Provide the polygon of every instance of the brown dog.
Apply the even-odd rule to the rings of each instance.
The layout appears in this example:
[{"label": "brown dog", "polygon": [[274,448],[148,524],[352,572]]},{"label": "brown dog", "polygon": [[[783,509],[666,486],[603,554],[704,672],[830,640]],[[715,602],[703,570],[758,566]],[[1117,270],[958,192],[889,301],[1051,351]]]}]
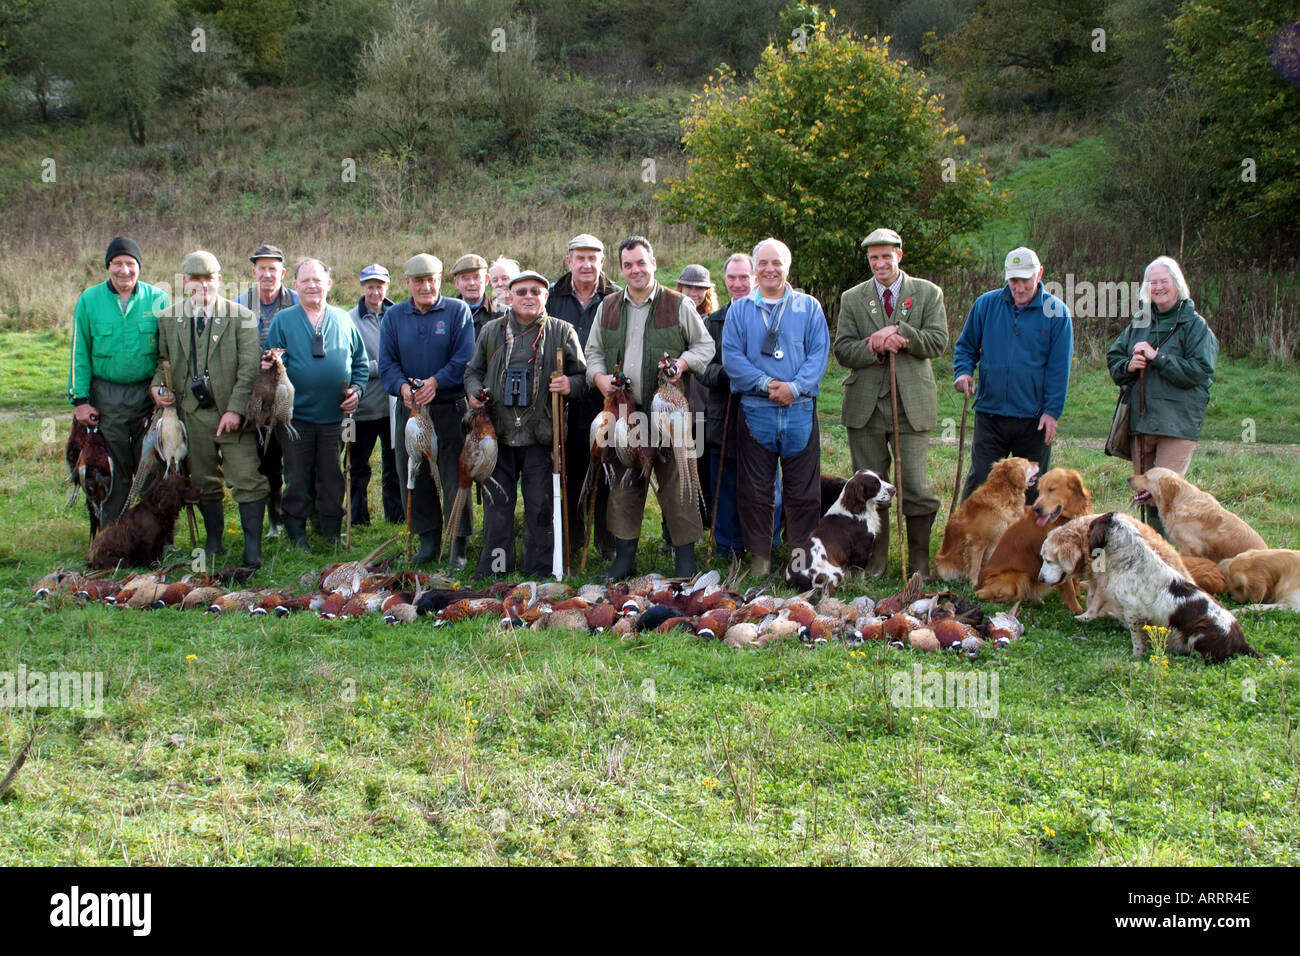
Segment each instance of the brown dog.
[{"label": "brown dog", "polygon": [[1252,549],[1220,562],[1219,566],[1227,579],[1228,590],[1234,600],[1261,604],[1265,607],[1282,607],[1300,611],[1300,551],[1285,549]]},{"label": "brown dog", "polygon": [[1203,491],[1170,469],[1157,467],[1129,478],[1129,484],[1134,493],[1134,503],[1140,504],[1148,500],[1154,502],[1173,542],[1183,554],[1205,558],[1217,563],[1251,549],[1267,549],[1267,544],[1245,521],[1225,509],[1212,494]]},{"label": "brown dog", "polygon": [[968,580],[975,583],[1002,535],[1023,514],[1025,507],[1025,491],[1037,479],[1038,465],[1020,457],[1010,457],[995,463],[987,478],[956,511],[947,523],[942,544],[934,563],[936,575],[946,581]]},{"label": "brown dog", "polygon": [[110,569],[120,566],[148,566],[160,558],[172,537],[180,510],[187,504],[198,504],[200,492],[182,475],[174,474],[163,480],[156,482],[146,491],[141,501],[103,529],[91,544],[87,562],[93,569]]},{"label": "brown dog", "polygon": [[[1039,495],[1034,506],[1025,508],[1022,516],[1008,528],[999,541],[979,578],[976,594],[981,599],[1011,602],[1025,600],[1042,601],[1052,588],[1039,579],[1042,563],[1041,548],[1048,533],[1069,520],[1092,512],[1092,500],[1079,472],[1072,469],[1054,468],[1038,480]],[[1056,587],[1066,605],[1076,614],[1083,613],[1074,579],[1066,578]]]}]

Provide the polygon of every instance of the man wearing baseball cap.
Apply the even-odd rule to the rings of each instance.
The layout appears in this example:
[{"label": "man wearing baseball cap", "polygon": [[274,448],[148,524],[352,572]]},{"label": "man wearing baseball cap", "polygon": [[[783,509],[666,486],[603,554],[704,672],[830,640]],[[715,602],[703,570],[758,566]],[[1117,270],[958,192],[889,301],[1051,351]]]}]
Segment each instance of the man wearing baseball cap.
[{"label": "man wearing baseball cap", "polygon": [[[545,575],[551,571],[554,539],[552,485],[552,393],[575,398],[585,389],[586,362],[573,325],[546,314],[548,289],[546,277],[528,269],[511,280],[512,307],[505,315],[488,323],[479,337],[465,376],[468,404],[475,409],[483,406],[477,395],[485,387],[491,395],[490,412],[499,444],[493,484],[485,491],[483,547],[475,570],[476,576],[511,574],[516,569],[515,514],[518,489],[524,497],[524,551],[522,569],[525,575]],[[555,351],[562,351],[563,367],[556,369]],[[581,531],[571,524],[570,539],[577,541]]]},{"label": "man wearing baseball cap", "polygon": [[[604,273],[605,252],[603,242],[593,235],[583,233],[570,238],[564,261],[568,270],[550,287],[547,313],[573,325],[584,348],[594,318],[605,296],[622,290]],[[604,399],[597,389],[587,389],[576,399],[569,402],[569,418],[566,428],[566,449],[568,522],[571,529],[585,527],[585,512],[580,501],[582,488],[590,460],[590,429],[592,421],[602,408]],[[609,490],[602,481],[597,484],[593,535],[595,546],[602,555],[608,558],[614,555],[615,539],[609,530],[606,514]]]},{"label": "man wearing baseball cap", "polygon": [[122,513],[138,459],[152,404],[148,387],[157,362],[158,313],[170,304],[166,290],[140,281],[141,251],[135,240],[120,235],[111,241],[104,256],[107,280],[83,291],[76,304],[73,315],[68,398],[74,409],[74,420],[87,427],[98,425],[109,448],[113,469],[113,483],[102,512],[105,524]]},{"label": "man wearing baseball cap", "polygon": [[[297,293],[285,287],[283,282],[286,272],[283,250],[274,245],[263,242],[249,257],[255,285],[236,297],[236,302],[254,312],[257,316],[259,341],[263,350],[271,323],[278,312],[296,306],[299,301]],[[268,507],[269,537],[279,537],[282,524],[281,510],[283,463],[283,451],[277,429],[268,429],[258,443],[259,469],[268,480],[269,492]]]},{"label": "man wearing baseball cap", "polygon": [[498,317],[494,305],[491,287],[488,282],[488,264],[484,258],[474,253],[468,253],[460,257],[452,267],[452,280],[458,291],[458,298],[466,302],[471,311],[476,339],[486,323]]},{"label": "man wearing baseball cap", "polygon": [[[976,414],[970,469],[961,495],[963,501],[985,481],[994,463],[1010,454],[1038,462],[1040,476],[1050,468],[1050,449],[1067,396],[1073,349],[1072,320],[1066,303],[1044,291],[1042,283],[1043,268],[1034,250],[1022,246],[1009,252],[1003,264],[1007,285],[980,295],[973,304],[954,348],[954,389],[966,395],[974,393]],[[981,369],[977,391],[973,378],[977,365]],[[1036,488],[1026,493],[1029,504],[1036,499]]]},{"label": "man wearing baseball cap", "polygon": [[[898,232],[880,227],[863,240],[872,277],[843,293],[834,349],[837,361],[852,372],[845,381],[841,420],[847,428],[853,469],[869,468],[888,478],[894,429],[890,376],[891,356],[896,369],[899,444],[894,481],[901,486],[907,531],[908,569],[928,577],[930,535],[939,500],[926,473],[928,433],[937,423],[937,391],[930,362],[949,344],[943,292],[936,284],[908,275],[899,268],[904,248]],[[880,508],[882,523],[865,570],[874,577],[885,573],[890,539],[888,506]]]},{"label": "man wearing baseball cap", "polygon": [[351,493],[350,507],[353,526],[369,524],[368,486],[372,473],[370,461],[376,441],[380,443],[382,502],[385,520],[396,524],[404,520],[404,502],[393,448],[389,397],[382,387],[378,370],[379,338],[383,316],[394,303],[386,296],[391,275],[383,265],[376,263],[364,267],[360,274],[362,295],[349,316],[361,335],[367,351],[370,367],[369,379],[355,415],[355,446],[352,451],[350,481]]},{"label": "man wearing baseball cap", "polygon": [[[406,422],[419,406],[428,406],[438,442],[437,460],[443,498],[439,501],[431,476],[421,467],[411,499],[410,530],[420,536],[420,547],[413,557],[414,564],[427,564],[439,555],[444,522],[457,493],[459,458],[465,440],[460,421],[467,410],[464,382],[465,369],[473,354],[475,338],[471,312],[464,301],[439,294],[443,265],[436,256],[420,253],[407,260],[403,270],[411,298],[393,306],[386,312],[380,335],[379,373],[385,392],[400,399],[397,409],[397,435],[403,436]],[[455,571],[467,566],[466,545],[471,530],[470,509],[466,509],[454,536],[449,565]],[[399,477],[408,473],[405,443],[399,436],[395,449]]]},{"label": "man wearing baseball cap", "polygon": [[152,400],[159,406],[174,405],[187,430],[190,477],[201,493],[199,508],[206,530],[205,552],[209,557],[223,552],[223,480],[228,484],[239,511],[244,538],[243,566],[260,567],[264,510],[268,493],[267,479],[258,471],[257,434],[242,431],[243,418],[259,367],[260,351],[256,318],[252,311],[220,296],[221,267],[214,254],[196,250],[185,257],[181,267],[186,298],[164,310],[158,316],[158,365],[153,379]]}]

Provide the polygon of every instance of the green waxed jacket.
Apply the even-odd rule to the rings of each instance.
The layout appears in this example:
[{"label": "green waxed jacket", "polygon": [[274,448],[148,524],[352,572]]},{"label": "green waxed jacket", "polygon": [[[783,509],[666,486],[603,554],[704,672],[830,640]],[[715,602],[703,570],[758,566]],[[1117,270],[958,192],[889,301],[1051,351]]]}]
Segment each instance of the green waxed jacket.
[{"label": "green waxed jacket", "polygon": [[870,351],[867,341],[873,333],[889,325],[895,325],[910,344],[897,353],[896,374],[900,411],[913,431],[926,432],[937,425],[937,391],[930,360],[943,352],[948,343],[947,321],[942,290],[934,283],[902,273],[902,282],[892,318],[886,316],[871,278],[843,293],[833,351],[838,363],[851,370],[844,383],[842,422],[848,428],[865,427],[881,395],[889,395],[889,361]]},{"label": "green waxed jacket", "polygon": [[[198,411],[198,403],[188,385],[196,373],[201,375],[206,364],[218,415],[230,412],[244,415],[259,368],[261,354],[256,315],[250,310],[230,300],[218,298],[202,334],[196,334],[197,362],[192,362],[190,333],[194,313],[191,299],[173,304],[158,315],[158,365],[152,383],[156,385],[164,385],[163,361],[170,362],[171,386],[176,395],[180,415],[185,420]],[[238,432],[222,436],[233,440],[238,438]]]},{"label": "green waxed jacket", "polygon": [[70,403],[88,399],[92,377],[119,384],[132,384],[147,381],[153,376],[157,360],[157,314],[168,306],[169,297],[164,289],[138,281],[124,312],[117,293],[107,281],[84,290],[74,308],[68,393]]},{"label": "green waxed jacket", "polygon": [[1142,407],[1142,396],[1136,388],[1131,397],[1130,432],[1193,440],[1197,440],[1202,429],[1218,354],[1218,340],[1203,317],[1197,313],[1192,299],[1183,299],[1168,313],[1153,311],[1150,317],[1140,311],[1107,351],[1107,364],[1113,381],[1121,386],[1138,381],[1139,375],[1127,369],[1136,343],[1146,341],[1158,350],[1156,357],[1148,366],[1144,380],[1145,412]]}]

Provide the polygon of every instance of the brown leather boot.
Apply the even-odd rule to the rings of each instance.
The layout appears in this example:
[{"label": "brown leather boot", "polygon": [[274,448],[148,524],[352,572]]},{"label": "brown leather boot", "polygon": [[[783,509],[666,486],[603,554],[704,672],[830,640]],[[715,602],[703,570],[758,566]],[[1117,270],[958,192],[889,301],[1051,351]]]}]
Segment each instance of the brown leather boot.
[{"label": "brown leather boot", "polygon": [[908,568],[909,574],[921,572],[923,582],[930,580],[930,544],[932,528],[935,518],[935,513],[922,515],[906,516],[906,525],[908,556]]},{"label": "brown leather boot", "polygon": [[878,508],[881,521],[881,528],[874,541],[871,554],[865,568],[866,574],[875,577],[881,577],[885,572],[888,561],[890,538],[890,508]]}]

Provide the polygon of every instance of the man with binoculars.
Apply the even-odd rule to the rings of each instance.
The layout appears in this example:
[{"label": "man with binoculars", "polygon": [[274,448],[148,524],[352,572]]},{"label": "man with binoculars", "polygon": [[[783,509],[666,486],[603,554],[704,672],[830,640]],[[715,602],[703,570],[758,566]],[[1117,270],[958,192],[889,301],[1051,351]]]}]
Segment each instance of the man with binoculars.
[{"label": "man with binoculars", "polygon": [[[158,366],[150,393],[158,406],[175,405],[187,431],[191,480],[201,493],[200,509],[206,530],[205,552],[209,556],[222,553],[223,513],[223,476],[238,507],[244,536],[243,565],[254,568],[260,565],[263,516],[268,494],[268,480],[259,472],[256,434],[242,432],[243,417],[259,367],[260,350],[256,314],[221,295],[220,263],[212,253],[198,250],[186,256],[182,264],[185,299],[158,313]],[[165,374],[164,361],[171,365]]]}]

